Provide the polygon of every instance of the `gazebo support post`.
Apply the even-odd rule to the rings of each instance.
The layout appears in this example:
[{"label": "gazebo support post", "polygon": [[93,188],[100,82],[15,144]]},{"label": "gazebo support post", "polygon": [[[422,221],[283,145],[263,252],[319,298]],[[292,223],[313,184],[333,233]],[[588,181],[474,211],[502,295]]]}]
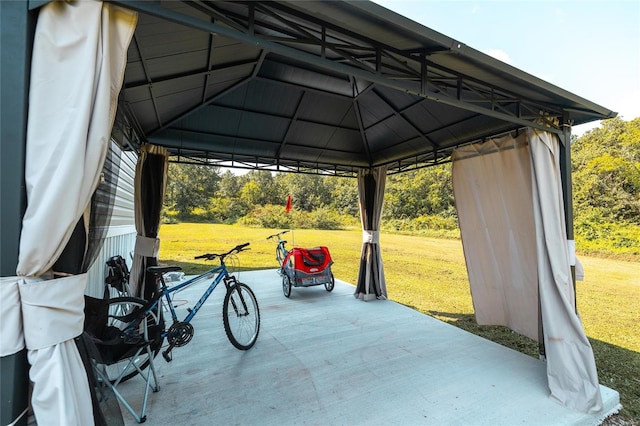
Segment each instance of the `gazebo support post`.
[{"label": "gazebo support post", "polygon": [[[575,260],[574,227],[571,165],[571,123],[568,111],[563,111],[561,126],[562,132],[559,136],[560,141],[563,145],[560,151],[560,167],[562,183],[566,232],[567,240],[572,243],[570,256]],[[576,304],[575,307],[577,313],[576,275],[575,268],[575,262],[572,262],[571,268],[572,280]]]},{"label": "gazebo support post", "polygon": [[[0,253],[0,277],[10,277],[16,275],[22,219],[26,208],[26,196],[24,178],[27,118],[31,55],[37,12],[28,9],[28,2],[2,1],[0,5],[1,10],[2,46],[0,50],[3,64],[2,77],[0,83],[2,124],[0,166],[0,191],[2,195],[2,209],[0,209]],[[5,425],[10,424],[27,425],[28,389],[29,383],[27,353],[26,348],[15,353],[0,357],[0,424]]]}]

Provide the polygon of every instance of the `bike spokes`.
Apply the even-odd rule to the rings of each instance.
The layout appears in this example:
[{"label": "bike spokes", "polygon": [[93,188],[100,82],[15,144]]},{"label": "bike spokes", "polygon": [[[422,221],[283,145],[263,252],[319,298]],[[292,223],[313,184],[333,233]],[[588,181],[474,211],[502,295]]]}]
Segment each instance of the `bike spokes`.
[{"label": "bike spokes", "polygon": [[229,289],[225,297],[223,308],[223,320],[226,334],[231,343],[237,348],[242,350],[246,350],[253,346],[257,338],[259,331],[260,319],[258,305],[255,296],[249,287],[242,283],[237,283]]}]

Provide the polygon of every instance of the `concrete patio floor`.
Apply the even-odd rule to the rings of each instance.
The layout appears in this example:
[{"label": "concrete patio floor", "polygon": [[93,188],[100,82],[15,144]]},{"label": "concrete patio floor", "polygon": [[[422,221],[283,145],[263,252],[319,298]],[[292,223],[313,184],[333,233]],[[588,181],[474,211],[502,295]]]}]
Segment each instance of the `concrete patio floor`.
[{"label": "concrete patio floor", "polygon": [[[597,415],[585,415],[565,408],[549,399],[544,363],[391,301],[362,302],[353,297],[354,286],[337,280],[334,292],[328,293],[323,286],[293,289],[290,299],[284,297],[276,269],[241,273],[239,278],[253,289],[258,299],[261,315],[261,331],[255,346],[248,351],[238,351],[227,341],[221,318],[223,288],[216,290],[194,320],[195,336],[188,345],[173,350],[173,362],[167,364],[160,355],[155,359],[161,390],[150,394],[146,425],[522,425],[596,425],[620,408],[618,392],[601,385],[605,409]],[[202,282],[177,294],[181,310],[193,305],[205,288]],[[141,401],[142,383],[134,377],[119,388],[136,407]],[[124,409],[123,416],[127,426],[138,424]]]}]

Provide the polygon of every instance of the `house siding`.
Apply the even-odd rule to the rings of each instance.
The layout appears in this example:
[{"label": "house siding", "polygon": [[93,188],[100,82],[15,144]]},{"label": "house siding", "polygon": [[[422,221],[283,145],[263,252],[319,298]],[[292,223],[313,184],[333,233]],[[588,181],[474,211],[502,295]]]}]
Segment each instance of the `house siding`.
[{"label": "house siding", "polygon": [[112,146],[120,162],[118,180],[111,219],[105,240],[99,252],[95,261],[88,271],[88,283],[85,293],[90,296],[99,298],[103,296],[106,271],[105,263],[111,256],[121,255],[126,261],[130,269],[132,260],[130,254],[134,250],[136,236],[134,202],[134,184],[137,153],[122,150],[114,142]]}]

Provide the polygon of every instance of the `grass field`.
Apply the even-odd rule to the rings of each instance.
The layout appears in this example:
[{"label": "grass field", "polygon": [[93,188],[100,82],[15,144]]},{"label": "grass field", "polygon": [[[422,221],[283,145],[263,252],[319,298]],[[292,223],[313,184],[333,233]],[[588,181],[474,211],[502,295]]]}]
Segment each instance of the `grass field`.
[{"label": "grass field", "polygon": [[[585,270],[585,281],[577,283],[578,309],[595,354],[600,383],[619,391],[623,408],[619,417],[629,424],[638,424],[640,420],[640,335],[638,325],[640,321],[640,263],[610,259],[579,256]],[[538,344],[503,327],[478,326],[475,322],[463,254],[460,240],[431,238],[383,233],[380,238],[388,292],[390,299],[484,337],[532,356],[538,356]],[[193,261],[194,256],[205,253],[224,251],[240,243],[251,242],[251,251],[240,254],[241,269],[276,268],[275,244],[265,237],[281,230],[251,228],[233,225],[187,224],[167,224],[160,227],[161,246],[159,258],[161,263],[181,265],[188,274],[208,270],[208,263]],[[361,242],[361,230],[330,231],[308,230],[297,230],[285,235],[290,245],[309,247],[327,245],[335,262],[331,269],[337,278],[352,283],[357,281]]]}]

